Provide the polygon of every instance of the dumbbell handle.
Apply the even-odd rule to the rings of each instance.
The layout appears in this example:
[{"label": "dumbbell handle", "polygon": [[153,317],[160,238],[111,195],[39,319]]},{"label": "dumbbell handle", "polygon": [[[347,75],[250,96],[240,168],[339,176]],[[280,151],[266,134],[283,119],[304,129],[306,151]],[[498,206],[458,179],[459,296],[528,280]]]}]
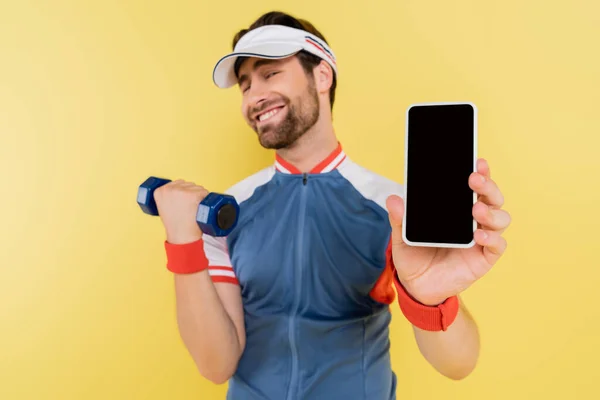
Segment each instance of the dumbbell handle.
[{"label": "dumbbell handle", "polygon": [[[196,215],[196,220],[198,224],[203,232],[212,236],[225,236],[236,226],[239,212],[239,207],[233,196],[211,192],[200,203]],[[150,177],[138,188],[137,201],[143,212],[149,215],[158,216],[159,214],[154,195],[155,190],[164,185],[171,182],[171,180],[157,177]]]}]

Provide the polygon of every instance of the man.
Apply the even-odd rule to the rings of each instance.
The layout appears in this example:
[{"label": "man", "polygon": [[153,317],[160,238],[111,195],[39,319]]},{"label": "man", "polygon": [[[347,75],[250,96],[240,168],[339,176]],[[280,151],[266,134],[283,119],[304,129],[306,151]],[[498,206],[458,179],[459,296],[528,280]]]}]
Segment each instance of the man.
[{"label": "man", "polygon": [[181,335],[202,376],[218,384],[229,382],[228,399],[357,399],[382,400],[395,399],[397,380],[390,366],[389,341],[390,306],[396,297],[402,314],[412,323],[418,348],[429,363],[440,373],[452,379],[463,379],[475,368],[479,352],[479,330],[458,295],[489,270],[506,249],[506,240],[501,236],[511,219],[503,208],[503,195],[490,177],[490,168],[484,160],[478,161],[478,172],[471,175],[469,184],[480,196],[472,211],[480,226],[475,235],[476,245],[466,250],[407,247],[401,237],[403,206],[401,186],[354,163],[344,152],[332,128],[332,109],[337,79],[336,57],[323,37],[311,24],[279,12],[263,14],[248,30],[243,30],[234,38],[234,52],[217,61],[212,78],[218,87],[238,86],[242,97],[241,112],[263,147],[275,150],[275,163],[232,186],[227,192],[235,196],[241,208],[238,225],[226,238],[203,235],[194,220],[198,204],[208,193],[204,187],[178,179],[156,191],[155,197],[166,232],[167,267],[174,273],[178,322]]}]

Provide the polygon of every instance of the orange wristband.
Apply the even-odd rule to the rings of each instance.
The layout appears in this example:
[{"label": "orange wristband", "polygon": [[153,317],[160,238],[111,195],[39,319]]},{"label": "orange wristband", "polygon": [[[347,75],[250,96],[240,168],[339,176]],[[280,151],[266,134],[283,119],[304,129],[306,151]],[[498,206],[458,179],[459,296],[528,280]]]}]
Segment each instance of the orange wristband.
[{"label": "orange wristband", "polygon": [[199,272],[208,269],[208,260],[204,251],[204,244],[202,239],[197,240],[197,241],[185,244],[172,244],[166,241],[164,243],[167,256],[167,269],[172,272],[178,274],[189,274]]},{"label": "orange wristband", "polygon": [[414,326],[427,331],[446,331],[456,318],[459,308],[458,296],[453,296],[447,299],[442,303],[436,306],[427,306],[415,300],[410,296],[395,275],[394,281],[398,294],[398,300],[400,308],[404,315]]}]

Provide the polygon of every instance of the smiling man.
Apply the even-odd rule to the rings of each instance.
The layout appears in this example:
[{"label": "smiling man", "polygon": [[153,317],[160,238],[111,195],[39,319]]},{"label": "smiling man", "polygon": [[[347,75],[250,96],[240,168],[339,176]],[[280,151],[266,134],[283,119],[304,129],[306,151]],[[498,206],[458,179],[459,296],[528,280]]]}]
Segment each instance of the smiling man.
[{"label": "smiling man", "polygon": [[395,400],[398,380],[391,367],[389,328],[392,304],[397,298],[397,307],[413,327],[416,342],[425,359],[442,375],[459,380],[469,375],[476,365],[480,348],[477,326],[458,295],[488,271],[507,248],[502,233],[509,225],[510,215],[502,209],[503,197],[483,159],[478,161],[478,172],[471,175],[469,184],[480,196],[472,211],[480,226],[475,235],[476,245],[468,249],[412,248],[402,242],[403,187],[353,162],[344,152],[332,126],[332,112],[338,75],[336,57],[322,35],[309,23],[280,12],[267,13],[234,37],[233,52],[217,61],[212,79],[219,88],[239,87],[242,113],[262,147],[275,150],[274,164],[235,184],[227,192],[235,196],[241,208],[238,224],[228,237],[204,236],[195,222],[196,207],[209,191],[194,183],[178,180],[160,188],[155,195],[167,236],[165,243],[169,270],[174,273],[179,328],[181,335],[202,376],[216,383],[229,383],[228,400],[342,399]]},{"label": "smiling man", "polygon": [[[266,78],[276,85],[279,81],[278,97],[265,100],[259,103],[248,103],[249,96],[243,96],[242,109],[249,125],[257,132],[260,143],[263,147],[271,149],[280,149],[290,147],[305,133],[316,124],[319,118],[319,100],[314,81],[293,80],[287,84],[285,80],[285,70],[303,73],[297,59],[286,58],[282,60],[254,59],[247,61],[243,66],[243,70],[239,72],[239,86],[242,93],[247,93],[251,86],[251,75],[259,70],[274,69]],[[288,96],[294,96],[293,100]]]}]

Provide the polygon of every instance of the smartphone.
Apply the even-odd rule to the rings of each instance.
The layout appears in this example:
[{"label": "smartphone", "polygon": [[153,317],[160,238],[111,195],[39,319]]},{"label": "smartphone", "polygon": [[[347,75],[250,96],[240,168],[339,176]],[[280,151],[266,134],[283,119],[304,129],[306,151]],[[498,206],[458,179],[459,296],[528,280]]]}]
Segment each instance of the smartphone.
[{"label": "smartphone", "polygon": [[469,248],[475,244],[474,233],[477,228],[477,223],[472,214],[473,207],[477,199],[477,195],[469,186],[469,176],[476,171],[477,157],[477,108],[472,102],[445,102],[411,104],[406,111],[405,153],[405,208],[402,231],[404,243],[413,246],[451,248]]}]

